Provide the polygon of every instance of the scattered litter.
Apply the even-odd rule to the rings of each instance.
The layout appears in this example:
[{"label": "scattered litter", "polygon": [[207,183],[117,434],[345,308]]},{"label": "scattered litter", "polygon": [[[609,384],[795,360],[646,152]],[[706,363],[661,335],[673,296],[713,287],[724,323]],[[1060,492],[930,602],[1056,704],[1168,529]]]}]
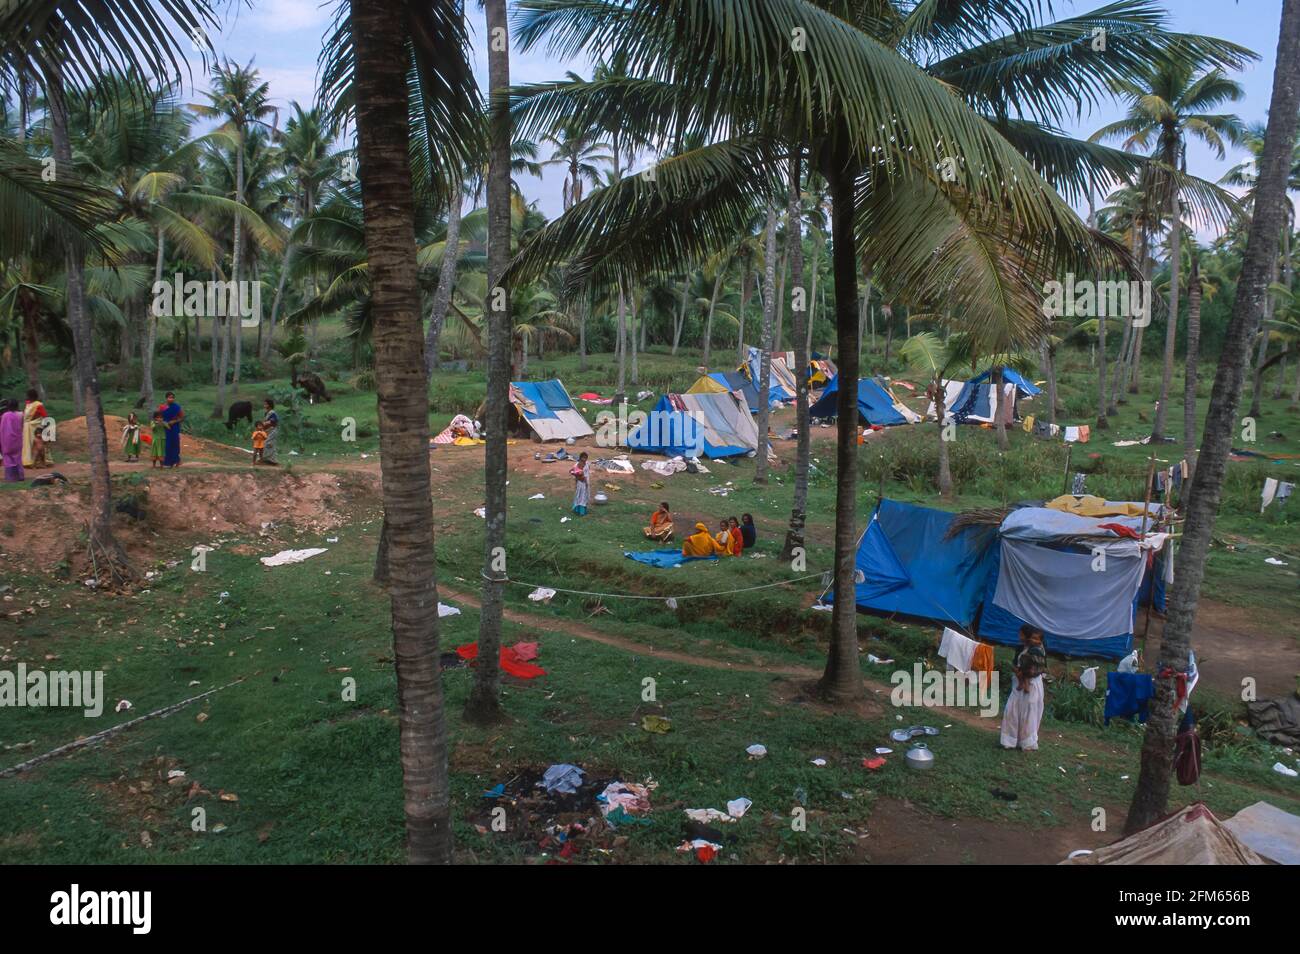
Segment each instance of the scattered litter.
[{"label": "scattered litter", "polygon": [[556,590],[540,586],[529,594],[528,598],[534,602],[547,602],[556,595]]},{"label": "scattered litter", "polygon": [[1093,666],[1086,669],[1080,674],[1080,684],[1090,692],[1095,691],[1097,683],[1097,677],[1098,667]]},{"label": "scattered litter", "polygon": [[878,755],[885,755],[893,753],[893,749],[888,747],[876,747],[874,751]]},{"label": "scattered litter", "polygon": [[1278,773],[1288,777],[1294,778],[1300,775],[1296,770],[1291,768],[1279,761],[1273,765],[1273,770]]},{"label": "scattered litter", "polygon": [[651,786],[633,783],[620,782],[611,782],[597,798],[603,816],[610,821],[626,822],[632,820],[628,817],[649,811],[651,807],[649,797]]},{"label": "scattered litter", "polygon": [[460,615],[461,611],[459,608],[439,602],[438,607],[438,612],[439,618],[443,618],[453,616]]},{"label": "scattered litter", "polygon": [[726,812],[712,808],[703,809],[685,809],[685,813],[690,820],[703,824],[707,824],[712,822],[733,823],[739,816],[733,816]]},{"label": "scattered litter", "polygon": [[670,720],[661,716],[655,715],[645,715],[642,721],[642,727],[645,731],[656,734],[665,734],[671,731],[672,726]]},{"label": "scattered litter", "polygon": [[869,663],[882,665],[893,664],[894,660],[891,658],[887,659],[883,659],[872,654],[868,654],[867,659]]},{"label": "scattered litter", "polygon": [[1265,558],[1265,561],[1267,564],[1279,566],[1287,566],[1288,562],[1277,559],[1273,557]]},{"label": "scattered litter", "polygon": [[132,703],[126,699],[122,699],[116,704],[115,711],[120,712],[128,710],[132,708]]},{"label": "scattered litter", "polygon": [[767,750],[765,746],[761,744],[754,744],[747,747],[746,751],[752,759],[760,759],[766,756]]},{"label": "scattered litter", "polygon": [[299,550],[285,550],[269,557],[262,557],[260,561],[264,566],[272,567],[302,562],[317,555],[327,552],[327,548],[308,548]]},{"label": "scattered litter", "polygon": [[752,800],[745,797],[741,797],[727,802],[727,813],[733,818],[737,819],[742,818],[752,805]]},{"label": "scattered litter", "polygon": [[872,771],[876,771],[886,764],[886,759],[882,756],[877,756],[870,759],[863,759],[862,766]]},{"label": "scattered litter", "polygon": [[339,537],[327,537],[325,542],[334,543],[339,542]]},{"label": "scattered litter", "polygon": [[826,759],[822,758],[816,758],[811,760],[811,764],[817,767],[823,767],[827,765]]},{"label": "scattered litter", "polygon": [[530,500],[538,500],[545,499],[544,494],[540,493],[536,493],[528,498]]},{"label": "scattered litter", "polygon": [[486,511],[485,507],[481,507],[474,510],[475,515],[481,518],[486,519]]},{"label": "scattered litter", "polygon": [[538,785],[551,794],[575,794],[583,783],[584,771],[579,767],[565,763],[559,763],[551,766],[547,769]]},{"label": "scattered litter", "polygon": [[491,789],[484,791],[482,797],[489,799],[495,799],[503,797],[505,794],[505,783],[499,783]]},{"label": "scattered litter", "polygon": [[677,850],[686,853],[694,853],[700,862],[706,863],[712,860],[723,847],[719,844],[703,839],[696,839],[682,843]]},{"label": "scattered litter", "polygon": [[566,516],[561,518],[560,522],[563,524],[569,522],[570,518]]}]

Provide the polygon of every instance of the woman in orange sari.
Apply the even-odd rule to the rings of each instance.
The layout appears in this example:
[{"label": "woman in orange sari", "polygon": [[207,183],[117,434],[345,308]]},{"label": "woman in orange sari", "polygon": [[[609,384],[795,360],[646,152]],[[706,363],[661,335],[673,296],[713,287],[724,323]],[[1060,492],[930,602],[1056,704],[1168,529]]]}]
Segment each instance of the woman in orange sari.
[{"label": "woman in orange sari", "polygon": [[656,540],[662,542],[669,542],[673,535],[674,529],[668,502],[661,502],[658,509],[650,517],[650,526],[643,528],[644,536],[648,539]]}]

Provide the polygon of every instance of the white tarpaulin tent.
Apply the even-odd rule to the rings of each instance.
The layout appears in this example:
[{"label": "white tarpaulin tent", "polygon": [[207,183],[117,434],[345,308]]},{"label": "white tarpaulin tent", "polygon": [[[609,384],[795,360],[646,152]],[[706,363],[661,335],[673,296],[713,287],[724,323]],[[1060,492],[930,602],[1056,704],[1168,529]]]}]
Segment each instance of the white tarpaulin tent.
[{"label": "white tarpaulin tent", "polygon": [[538,382],[512,382],[510,388],[510,401],[520,417],[542,441],[564,440],[594,435],[594,431],[583,416],[575,407],[564,385],[557,379]]}]

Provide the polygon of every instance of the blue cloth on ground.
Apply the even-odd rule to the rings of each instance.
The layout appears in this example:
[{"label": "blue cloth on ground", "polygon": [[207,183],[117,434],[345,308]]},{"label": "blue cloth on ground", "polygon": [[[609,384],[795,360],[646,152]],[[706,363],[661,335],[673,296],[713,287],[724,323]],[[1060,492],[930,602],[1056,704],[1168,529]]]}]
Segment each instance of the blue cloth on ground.
[{"label": "blue cloth on ground", "polygon": [[1129,720],[1136,714],[1140,722],[1145,723],[1148,717],[1149,702],[1154,695],[1154,679],[1149,673],[1125,673],[1114,671],[1107,674],[1107,693],[1105,699],[1104,724],[1108,725],[1111,718],[1125,718]]},{"label": "blue cloth on ground", "polygon": [[716,557],[687,557],[683,555],[680,549],[661,549],[656,551],[638,552],[625,551],[625,557],[650,566],[661,568],[671,568],[695,560],[716,560]]}]

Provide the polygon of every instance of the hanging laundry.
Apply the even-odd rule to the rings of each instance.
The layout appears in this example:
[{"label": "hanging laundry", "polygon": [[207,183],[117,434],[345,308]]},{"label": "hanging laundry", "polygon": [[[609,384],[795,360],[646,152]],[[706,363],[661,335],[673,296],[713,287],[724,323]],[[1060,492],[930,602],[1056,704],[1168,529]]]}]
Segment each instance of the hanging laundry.
[{"label": "hanging laundry", "polygon": [[1090,425],[1084,425],[1078,426],[1078,443],[1088,443],[1090,439]]},{"label": "hanging laundry", "polygon": [[1261,496],[1262,500],[1260,511],[1261,515],[1274,500],[1277,492],[1279,482],[1274,478],[1269,477],[1265,480]]},{"label": "hanging laundry", "polygon": [[1063,440],[1068,443],[1072,443],[1077,442],[1079,434],[1077,427],[1069,426],[1064,428],[1064,433]]},{"label": "hanging laundry", "polygon": [[944,628],[939,649],[939,655],[947,660],[950,668],[962,672],[967,672],[971,670],[971,660],[979,644],[974,640],[950,628]]},{"label": "hanging laundry", "polygon": [[1022,422],[1022,430],[1027,433],[1032,433],[1034,427],[1035,417],[1034,415],[1027,415]]},{"label": "hanging laundry", "polygon": [[1293,492],[1295,484],[1286,482],[1279,482],[1276,495],[1276,499],[1280,504],[1286,501]]},{"label": "hanging laundry", "polygon": [[1149,703],[1154,694],[1154,680],[1150,674],[1133,672],[1109,672],[1107,676],[1107,687],[1104,712],[1104,724],[1108,725],[1111,718],[1124,718],[1131,721],[1135,714],[1140,722],[1146,723],[1149,713]]}]

